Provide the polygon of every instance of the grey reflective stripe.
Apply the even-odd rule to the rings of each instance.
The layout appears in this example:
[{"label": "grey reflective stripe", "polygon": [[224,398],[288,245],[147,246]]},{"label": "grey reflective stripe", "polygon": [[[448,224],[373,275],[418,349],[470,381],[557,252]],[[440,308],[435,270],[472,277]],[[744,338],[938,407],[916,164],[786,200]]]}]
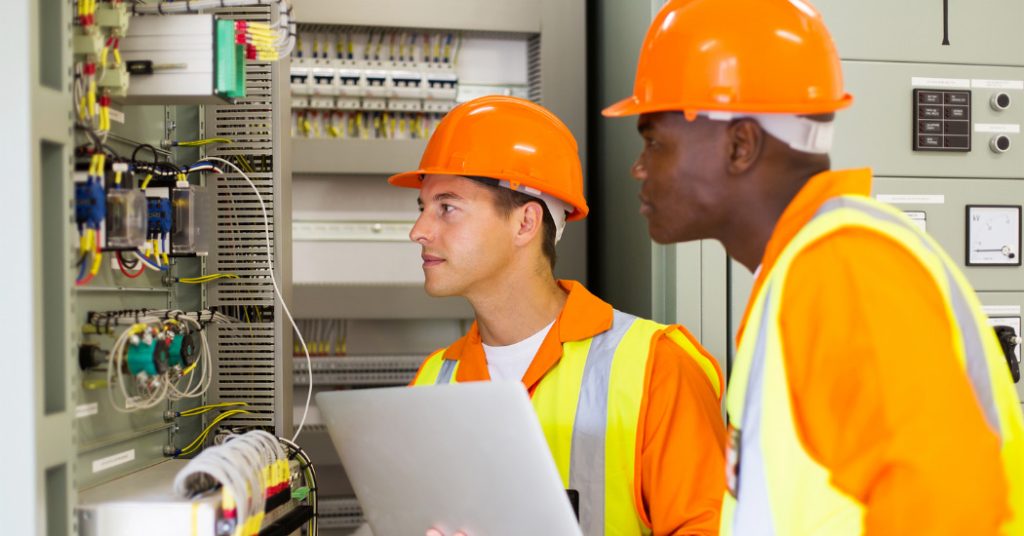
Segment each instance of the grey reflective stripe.
[{"label": "grey reflective stripe", "polygon": [[[1001,439],[1002,433],[983,343],[981,337],[982,328],[976,321],[963,290],[953,275],[951,268],[946,262],[941,261],[949,290],[952,308],[961,331],[967,372],[980,405],[990,425]],[[842,208],[854,209],[872,217],[902,226],[913,231],[919,232],[914,226],[881,210],[867,202],[848,197],[841,197],[828,200],[816,213],[815,218]],[[920,244],[931,253],[937,254],[931,243],[923,237],[919,237]]]},{"label": "grey reflective stripe", "polygon": [[586,360],[573,429],[569,474],[569,487],[580,492],[580,522],[583,533],[589,536],[605,534],[605,435],[607,422],[609,385],[612,363],[617,348],[637,317],[614,310],[613,322],[610,329],[593,337]]},{"label": "grey reflective stripe", "polygon": [[457,363],[455,360],[443,359],[441,368],[438,374],[436,384],[447,384],[451,382],[452,375]]},{"label": "grey reflective stripe", "polygon": [[762,398],[764,369],[766,360],[766,349],[770,319],[772,290],[770,284],[765,291],[765,298],[745,396],[740,442],[738,446],[737,503],[734,513],[732,533],[738,535],[774,535],[775,531],[771,511],[770,495],[765,472],[763,453],[760,447],[760,432],[763,404]]}]

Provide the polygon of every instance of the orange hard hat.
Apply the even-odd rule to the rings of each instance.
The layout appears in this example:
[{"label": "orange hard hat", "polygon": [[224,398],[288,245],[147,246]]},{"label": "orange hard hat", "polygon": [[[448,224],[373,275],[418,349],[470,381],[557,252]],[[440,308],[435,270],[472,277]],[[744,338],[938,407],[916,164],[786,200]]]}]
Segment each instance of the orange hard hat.
[{"label": "orange hard hat", "polygon": [[399,187],[420,188],[423,175],[440,174],[490,178],[508,182],[513,191],[525,186],[554,197],[572,207],[572,212],[565,218],[570,221],[583,219],[589,211],[583,192],[583,179],[577,144],[570,130],[551,112],[539,105],[525,99],[503,96],[484,96],[464,103],[451,110],[442,120],[431,137],[421,159],[419,169],[391,176],[388,182]]},{"label": "orange hard hat", "polygon": [[685,111],[691,120],[700,111],[762,114],[788,114],[807,115],[833,112],[851,105],[853,97],[844,92],[840,60],[830,35],[819,13],[805,0],[670,0],[659,12],[650,26],[640,53],[633,95],[605,109],[602,115],[615,117],[661,111]]}]

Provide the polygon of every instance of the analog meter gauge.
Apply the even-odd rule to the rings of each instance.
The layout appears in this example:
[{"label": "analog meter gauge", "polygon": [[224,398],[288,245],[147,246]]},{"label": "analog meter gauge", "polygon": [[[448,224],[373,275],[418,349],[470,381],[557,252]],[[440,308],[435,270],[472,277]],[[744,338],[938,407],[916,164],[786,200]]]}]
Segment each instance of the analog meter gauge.
[{"label": "analog meter gauge", "polygon": [[967,266],[1021,266],[1021,206],[969,206],[967,208]]}]

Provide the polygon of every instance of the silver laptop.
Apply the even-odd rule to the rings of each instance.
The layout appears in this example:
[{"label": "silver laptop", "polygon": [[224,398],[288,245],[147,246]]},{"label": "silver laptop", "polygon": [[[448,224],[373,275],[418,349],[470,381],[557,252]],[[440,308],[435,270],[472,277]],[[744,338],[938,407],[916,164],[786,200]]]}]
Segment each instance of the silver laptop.
[{"label": "silver laptop", "polygon": [[476,382],[463,384],[409,388],[395,388],[317,393],[316,401],[374,536],[420,536],[432,530],[448,536],[460,531],[467,536],[533,535],[570,536],[581,534],[573,509],[524,387],[518,382]]}]

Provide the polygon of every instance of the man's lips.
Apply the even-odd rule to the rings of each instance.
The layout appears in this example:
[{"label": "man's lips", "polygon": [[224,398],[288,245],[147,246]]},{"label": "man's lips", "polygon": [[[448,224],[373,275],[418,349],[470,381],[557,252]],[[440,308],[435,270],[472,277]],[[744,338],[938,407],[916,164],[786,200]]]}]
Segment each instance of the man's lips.
[{"label": "man's lips", "polygon": [[421,257],[423,261],[423,267],[425,268],[439,265],[445,261],[443,258],[431,255],[423,254]]},{"label": "man's lips", "polygon": [[652,212],[652,208],[651,204],[647,200],[647,199],[644,195],[640,194],[638,197],[640,201],[640,213],[644,215],[650,214]]}]

